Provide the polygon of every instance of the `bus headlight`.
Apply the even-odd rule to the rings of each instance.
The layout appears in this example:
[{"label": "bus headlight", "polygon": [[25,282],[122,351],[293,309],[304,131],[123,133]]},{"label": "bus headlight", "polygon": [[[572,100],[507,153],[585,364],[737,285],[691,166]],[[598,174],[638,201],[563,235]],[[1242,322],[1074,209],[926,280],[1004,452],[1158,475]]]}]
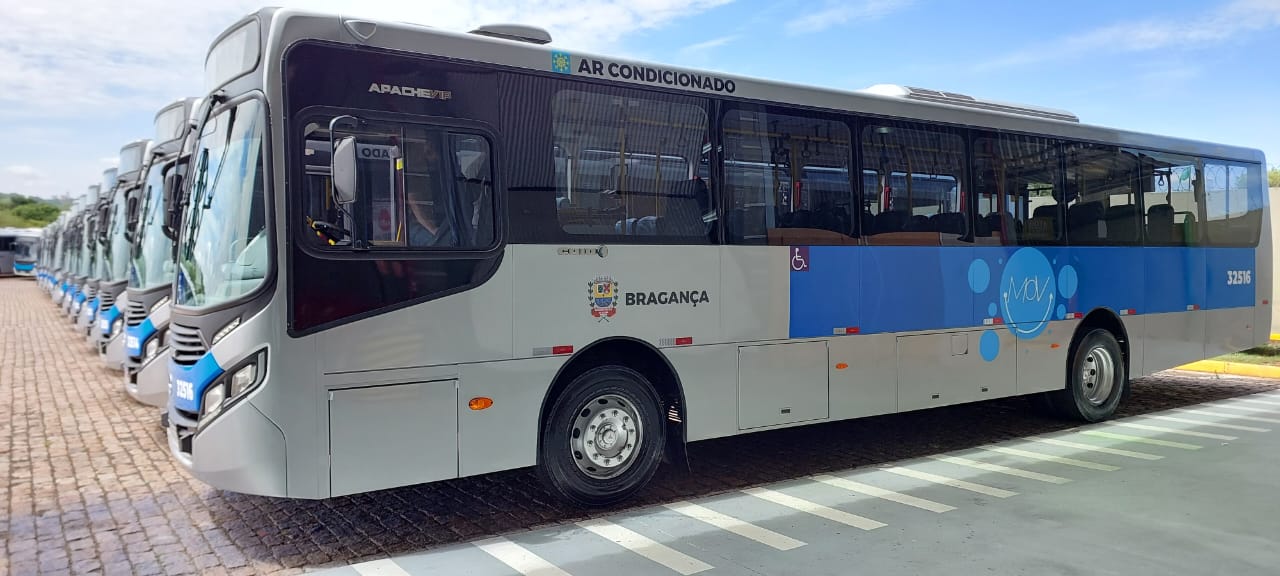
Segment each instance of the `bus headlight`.
[{"label": "bus headlight", "polygon": [[160,341],[163,335],[157,335],[146,342],[144,350],[144,357],[145,361],[149,361],[155,357],[158,354]]},{"label": "bus headlight", "polygon": [[223,374],[205,391],[202,406],[201,425],[205,423],[221,412],[224,408],[233,404],[259,385],[265,372],[267,357],[266,349],[263,349]]},{"label": "bus headlight", "polygon": [[117,318],[112,322],[108,336],[113,336],[121,331],[123,324],[123,318]]},{"label": "bus headlight", "polygon": [[164,296],[158,301],[149,308],[149,314],[153,314],[161,307],[166,304],[170,301],[170,296]]}]

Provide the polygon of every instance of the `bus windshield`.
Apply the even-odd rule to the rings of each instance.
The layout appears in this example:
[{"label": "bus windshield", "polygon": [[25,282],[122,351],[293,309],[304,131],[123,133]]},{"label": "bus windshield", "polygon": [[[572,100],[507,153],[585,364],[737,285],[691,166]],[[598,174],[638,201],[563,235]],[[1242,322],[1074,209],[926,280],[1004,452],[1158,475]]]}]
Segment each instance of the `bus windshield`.
[{"label": "bus windshield", "polygon": [[151,288],[171,283],[173,275],[170,242],[163,230],[164,214],[163,199],[165,170],[174,164],[155,162],[151,167],[146,178],[143,201],[140,211],[138,241],[134,244],[132,252],[132,273],[129,280],[129,286],[135,288]]},{"label": "bus windshield", "polygon": [[80,275],[94,277],[97,271],[96,266],[96,253],[95,248],[97,244],[95,236],[94,218],[85,215],[85,222],[82,228],[80,243],[80,252],[79,265]]},{"label": "bus windshield", "polygon": [[103,247],[104,253],[104,260],[103,267],[104,273],[103,280],[111,282],[123,280],[127,271],[130,245],[124,232],[127,216],[127,191],[119,190],[112,206],[109,224],[107,245]]},{"label": "bus windshield", "polygon": [[248,100],[212,116],[204,125],[193,158],[194,165],[189,202],[180,241],[175,296],[177,305],[198,308],[214,306],[249,294],[265,280],[270,263],[265,208],[265,191],[263,168],[263,134],[266,122],[261,103],[256,100]]}]

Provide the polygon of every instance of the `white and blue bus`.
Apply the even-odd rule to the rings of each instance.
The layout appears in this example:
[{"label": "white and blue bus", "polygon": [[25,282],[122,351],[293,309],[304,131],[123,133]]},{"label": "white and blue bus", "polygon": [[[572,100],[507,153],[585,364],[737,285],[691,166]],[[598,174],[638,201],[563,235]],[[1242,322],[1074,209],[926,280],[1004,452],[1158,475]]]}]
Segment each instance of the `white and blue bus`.
[{"label": "white and blue bus", "polygon": [[41,244],[42,234],[42,228],[0,228],[0,276],[34,276]]},{"label": "white and blue bus", "polygon": [[[88,291],[91,278],[95,274],[94,226],[97,220],[97,206],[101,188],[101,184],[90,186],[86,195],[80,198],[78,208],[73,208],[75,225],[72,236],[73,243],[69,248],[74,258],[74,273],[69,279],[63,309],[74,327],[80,315],[80,310],[91,297]],[[114,180],[114,172],[110,176]]]},{"label": "white and blue bus", "polygon": [[158,407],[166,407],[168,396],[168,353],[167,338],[170,298],[174,272],[173,261],[174,218],[170,210],[180,171],[185,169],[189,151],[192,119],[197,99],[190,98],[174,102],[159,111],[155,118],[155,135],[152,155],[140,193],[132,250],[125,316],[124,357],[126,392],[136,401]]},{"label": "white and blue bus", "polygon": [[104,364],[113,370],[124,371],[124,311],[128,305],[126,290],[128,284],[131,260],[132,226],[143,180],[151,157],[152,141],[147,138],[126,144],[120,151],[116,188],[111,197],[103,201],[104,224],[101,228],[102,258],[102,277],[99,285],[96,324],[90,338]]},{"label": "white and blue bus", "polygon": [[1085,125],[1068,112],[896,86],[847,93],[549,48],[546,31],[509,24],[456,33],[409,25],[268,8],[237,23],[216,40],[207,56],[205,101],[178,250],[170,328],[170,449],[197,477],[218,488],[272,496],[320,498],[533,466],[557,495],[594,506],[623,499],[646,483],[664,458],[681,463],[687,442],[1018,395],[1036,397],[1065,417],[1094,422],[1112,416],[1133,378],[1268,340],[1272,251],[1260,151]]}]

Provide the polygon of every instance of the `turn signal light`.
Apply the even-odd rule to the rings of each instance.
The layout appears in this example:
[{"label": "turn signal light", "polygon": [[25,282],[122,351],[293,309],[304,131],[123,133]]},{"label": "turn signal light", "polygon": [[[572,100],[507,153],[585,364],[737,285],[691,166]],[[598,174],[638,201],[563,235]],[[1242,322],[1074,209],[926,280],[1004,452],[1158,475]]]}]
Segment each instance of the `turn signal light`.
[{"label": "turn signal light", "polygon": [[493,401],[491,398],[483,397],[477,397],[469,400],[468,406],[471,410],[476,411],[487,409],[493,405]]},{"label": "turn signal light", "polygon": [[848,368],[848,364],[846,363],[841,362],[836,364],[835,367],[838,370],[844,370]]}]

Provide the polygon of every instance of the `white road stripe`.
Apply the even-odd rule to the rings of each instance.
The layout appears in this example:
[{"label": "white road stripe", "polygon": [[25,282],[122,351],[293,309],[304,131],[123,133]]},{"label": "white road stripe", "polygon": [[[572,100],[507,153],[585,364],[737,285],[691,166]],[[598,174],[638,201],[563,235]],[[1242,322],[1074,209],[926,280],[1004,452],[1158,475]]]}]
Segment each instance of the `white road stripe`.
[{"label": "white road stripe", "polygon": [[1202,406],[1218,409],[1222,409],[1237,410],[1252,413],[1272,413],[1274,410],[1253,406],[1242,406],[1237,404],[1223,403],[1216,403],[1214,404],[1205,404]]},{"label": "white road stripe", "polygon": [[929,457],[936,460],[976,469],[1054,484],[1064,484],[1070,482],[1070,479],[1053,475],[1013,468],[997,464],[973,460],[962,457],[935,455]]},{"label": "white road stripe", "polygon": [[1036,460],[1055,463],[1100,471],[1112,471],[1119,470],[1119,467],[1110,465],[1050,455],[1007,447],[994,446],[990,447],[982,448],[983,450],[1026,458]]},{"label": "white road stripe", "polygon": [[1163,458],[1163,456],[1102,446],[1093,445],[1063,440],[1054,438],[1028,437],[1027,439],[1036,442],[1070,448],[1146,460],[1158,460]]},{"label": "white road stripe", "polygon": [[806,545],[803,542],[725,514],[685,501],[666,504],[666,508],[721,529],[782,551],[794,549]]},{"label": "white road stripe", "polygon": [[1255,422],[1259,422],[1275,424],[1280,424],[1280,419],[1232,414],[1198,409],[1178,409],[1179,412],[1215,417],[1237,420],[1245,420]]},{"label": "white road stripe", "polygon": [[502,537],[496,537],[472,543],[477,547],[514,570],[525,576],[570,576],[568,573],[521,546]]},{"label": "white road stripe", "polygon": [[1262,433],[1269,432],[1270,429],[1256,427],[1222,423],[1163,415],[1150,415],[1149,418],[1191,424],[1199,426],[1214,427],[1242,431]]},{"label": "white road stripe", "polygon": [[1227,441],[1237,440],[1239,437],[1218,434],[1177,429],[1127,422],[1112,422],[1111,425],[1163,433]]},{"label": "white road stripe", "polygon": [[627,528],[602,519],[594,519],[576,523],[577,525],[623,547],[685,576],[712,569],[712,566],[673,549]]},{"label": "white road stripe", "polygon": [[1115,433],[1097,430],[1084,430],[1079,432],[1080,434],[1129,442],[1189,450],[1198,450],[1202,446],[1186,443],[1170,441],[1154,438]]},{"label": "white road stripe", "polygon": [[742,491],[745,493],[767,501],[826,519],[831,521],[866,530],[870,530],[886,526],[887,525],[881,522],[825,506],[806,500],[764,488],[753,488]]},{"label": "white road stripe", "polygon": [[827,475],[815,475],[811,479],[836,487],[858,493],[937,513],[944,513],[955,509],[955,507],[921,498],[884,489],[843,478]]},{"label": "white road stripe", "polygon": [[1280,407],[1280,401],[1266,400],[1255,398],[1234,398],[1235,401],[1250,403],[1269,406]]},{"label": "white road stripe", "polygon": [[948,486],[977,493],[999,498],[1007,498],[1018,494],[1011,491],[930,473],[902,467],[891,467],[881,469],[884,471],[908,477]]},{"label": "white road stripe", "polygon": [[362,576],[410,576],[410,574],[398,565],[394,560],[388,559],[381,559],[350,565],[354,570]]}]

